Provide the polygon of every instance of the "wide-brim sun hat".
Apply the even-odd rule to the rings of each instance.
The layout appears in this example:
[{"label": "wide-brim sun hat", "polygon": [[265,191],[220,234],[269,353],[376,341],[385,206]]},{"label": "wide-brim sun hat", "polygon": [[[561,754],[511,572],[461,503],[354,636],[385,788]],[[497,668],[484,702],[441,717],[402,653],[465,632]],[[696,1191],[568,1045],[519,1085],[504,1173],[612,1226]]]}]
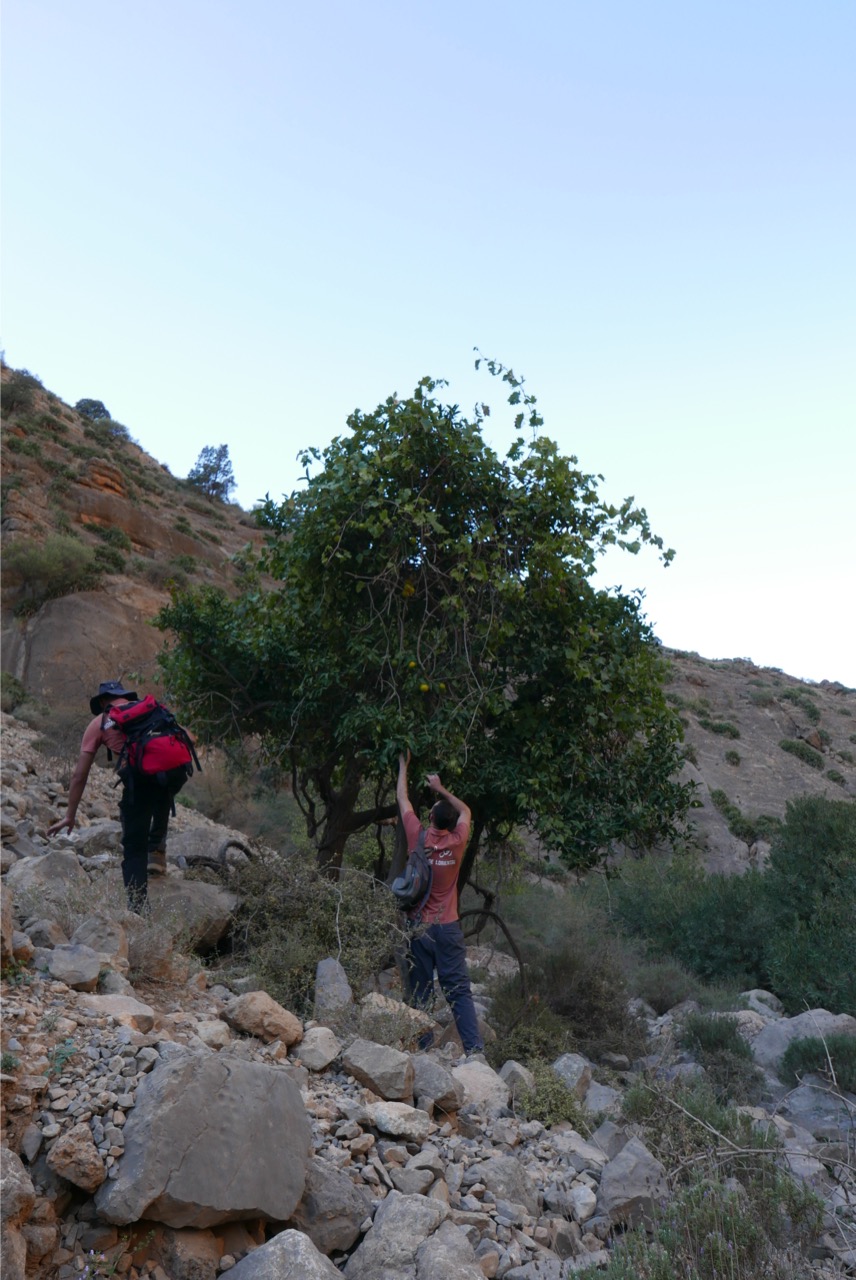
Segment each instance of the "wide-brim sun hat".
[{"label": "wide-brim sun hat", "polygon": [[90,699],[90,707],[93,715],[98,715],[101,710],[101,699],[106,696],[113,697],[126,697],[132,700],[138,700],[137,692],[125,689],[121,682],[116,680],[101,682],[97,695]]}]

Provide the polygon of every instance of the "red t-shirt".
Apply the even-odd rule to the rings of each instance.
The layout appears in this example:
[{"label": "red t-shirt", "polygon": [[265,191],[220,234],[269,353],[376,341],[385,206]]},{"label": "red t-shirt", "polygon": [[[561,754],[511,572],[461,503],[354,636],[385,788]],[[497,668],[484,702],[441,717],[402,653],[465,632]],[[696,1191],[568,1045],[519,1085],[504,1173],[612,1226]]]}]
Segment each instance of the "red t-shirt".
[{"label": "red t-shirt", "polygon": [[[426,854],[433,868],[432,888],[421,914],[422,922],[427,924],[455,922],[458,918],[457,899],[457,881],[461,863],[470,832],[469,823],[459,821],[453,831],[443,830],[428,825],[425,842]],[[416,847],[422,825],[413,810],[404,813],[403,820],[409,853]]]}]

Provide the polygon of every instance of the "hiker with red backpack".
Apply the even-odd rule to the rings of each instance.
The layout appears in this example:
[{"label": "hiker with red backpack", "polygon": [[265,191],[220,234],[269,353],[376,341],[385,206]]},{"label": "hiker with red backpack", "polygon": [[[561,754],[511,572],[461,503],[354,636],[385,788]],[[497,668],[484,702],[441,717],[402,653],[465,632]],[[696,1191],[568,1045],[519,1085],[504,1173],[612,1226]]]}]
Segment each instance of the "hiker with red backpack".
[{"label": "hiker with red backpack", "polygon": [[166,840],[170,815],[175,813],[174,797],[193,772],[194,763],[200,768],[189,734],[179,726],[171,712],[150,695],[140,700],[136,692],[125,689],[120,681],[104,681],[89,702],[94,718],[85,729],[78,760],[69,785],[69,799],[65,816],[48,829],[48,835],[74,828],[78,810],[95,756],[102,745],[117,756],[116,771],[124,787],[119,805],[123,850],[122,873],[130,909],[141,913],[147,902],[148,876],[166,873]]},{"label": "hiker with red backpack", "polygon": [[[439,798],[431,809],[426,832],[415,812],[408,794],[408,767],[411,757],[409,752],[400,755],[396,795],[409,853],[420,847],[430,864],[431,873],[427,896],[407,913],[411,927],[408,954],[408,963],[412,999],[418,1005],[426,1007],[433,997],[435,969],[443,993],[452,1011],[465,1054],[469,1057],[482,1053],[483,1043],[475,1010],[466,962],[466,949],[458,912],[457,882],[471,824],[471,812],[468,806],[444,787],[437,773],[428,774],[426,781]],[[429,1048],[434,1038],[430,1031],[418,1042],[421,1049]]]}]

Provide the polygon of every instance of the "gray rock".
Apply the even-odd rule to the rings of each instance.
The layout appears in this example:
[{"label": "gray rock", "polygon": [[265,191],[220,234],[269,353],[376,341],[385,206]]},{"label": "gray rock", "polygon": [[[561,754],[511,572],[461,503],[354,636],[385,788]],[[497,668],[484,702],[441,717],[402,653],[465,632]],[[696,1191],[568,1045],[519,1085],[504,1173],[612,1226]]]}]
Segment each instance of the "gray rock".
[{"label": "gray rock", "polygon": [[14,957],[14,936],[15,932],[12,905],[13,907],[13,892],[4,885],[4,890],[0,899],[0,967],[4,968],[11,963]]},{"label": "gray rock", "polygon": [[138,1086],[136,1102],[124,1128],[125,1153],[118,1165],[118,1176],[101,1186],[95,1199],[99,1214],[110,1223],[127,1224],[145,1217],[175,1227],[207,1228],[226,1221],[253,1218],[287,1221],[303,1196],[310,1142],[310,1127],[299,1090],[282,1070],[222,1054],[193,1054],[185,1051],[160,1060]]},{"label": "gray rock", "polygon": [[598,1198],[598,1211],[608,1217],[611,1222],[635,1225],[653,1217],[655,1206],[669,1198],[669,1190],[664,1168],[637,1138],[631,1138],[615,1158],[608,1163],[602,1174]]},{"label": "gray rock", "polygon": [[341,1280],[341,1272],[319,1251],[308,1237],[299,1231],[287,1229],[262,1246],[250,1253],[229,1271],[230,1280]]},{"label": "gray rock", "polygon": [[322,1254],[329,1256],[333,1251],[348,1251],[360,1236],[360,1226],[371,1211],[371,1198],[368,1191],[358,1187],[347,1174],[326,1161],[315,1157],[309,1163],[303,1195],[288,1224],[307,1235]]},{"label": "gray rock", "polygon": [[360,1083],[387,1101],[413,1101],[414,1069],[409,1055],[392,1048],[362,1039],[355,1039],[342,1055],[342,1067]]},{"label": "gray rock", "polygon": [[602,1151],[609,1161],[619,1154],[629,1139],[629,1134],[612,1120],[606,1119],[591,1136],[591,1143]]},{"label": "gray rock", "polygon": [[760,1014],[766,1018],[781,1017],[784,1013],[784,1007],[780,999],[772,993],[762,989],[752,989],[741,993],[740,998],[748,1008]]},{"label": "gray rock", "polygon": [[478,1179],[495,1197],[523,1205],[530,1214],[537,1215],[540,1210],[539,1194],[537,1188],[531,1178],[515,1156],[495,1155],[486,1160],[475,1163],[471,1168],[477,1175]]},{"label": "gray rock", "polygon": [[55,946],[68,943],[69,939],[59,924],[54,920],[45,918],[26,922],[26,931],[34,947],[38,948],[51,949]]},{"label": "gray rock", "polygon": [[0,1149],[0,1219],[4,1224],[10,1222],[19,1224],[28,1218],[36,1199],[36,1193],[32,1182],[18,1155],[4,1144]]},{"label": "gray rock", "polygon": [[162,1259],[171,1280],[215,1280],[219,1270],[220,1252],[216,1238],[212,1231],[188,1229],[174,1230],[168,1229],[163,1232]]},{"label": "gray rock", "polygon": [[583,1102],[584,1109],[591,1114],[605,1113],[610,1114],[617,1114],[621,1111],[622,1094],[614,1088],[592,1081],[587,1089]]},{"label": "gray rock", "polygon": [[188,938],[188,945],[201,952],[214,949],[229,930],[238,901],[237,895],[218,886],[199,880],[184,880],[171,876],[149,880],[149,897],[152,907],[163,913],[175,915],[181,919]]},{"label": "gray rock", "polygon": [[328,1027],[314,1026],[305,1031],[297,1054],[302,1064],[312,1071],[322,1071],[334,1061],[341,1052],[342,1045],[335,1035]]},{"label": "gray rock", "polygon": [[114,964],[124,965],[128,962],[129,948],[127,933],[120,923],[105,912],[98,912],[84,920],[73,933],[70,941],[74,944],[85,945],[100,955],[107,957]]},{"label": "gray rock", "polygon": [[112,853],[119,850],[121,842],[121,825],[118,821],[110,820],[101,820],[85,828],[78,828],[75,833],[74,849],[80,857],[87,858],[106,853]]},{"label": "gray rock", "polygon": [[509,1060],[504,1063],[499,1072],[500,1077],[508,1087],[512,1097],[517,1098],[524,1093],[534,1093],[535,1087],[535,1077],[529,1069],[514,1060]]},{"label": "gray rock", "polygon": [[6,872],[6,884],[14,890],[16,899],[32,896],[42,903],[58,906],[65,901],[73,890],[88,889],[89,877],[80,864],[74,851],[52,850],[42,856],[20,860]]},{"label": "gray rock", "polygon": [[316,970],[314,1001],[314,1012],[316,1021],[323,1023],[328,1019],[335,1020],[347,1009],[353,1005],[353,994],[343,967],[337,960],[329,957],[319,961]]},{"label": "gray rock", "polygon": [[48,968],[53,978],[64,983],[72,989],[87,992],[94,991],[97,985],[102,963],[98,954],[87,946],[71,943],[57,945],[51,952]]},{"label": "gray rock", "polygon": [[413,1055],[411,1059],[414,1072],[413,1093],[418,1104],[433,1102],[442,1112],[455,1112],[460,1109],[464,1096],[463,1087],[455,1080],[450,1071],[433,1057],[427,1054],[421,1053]]},{"label": "gray rock", "polygon": [[396,1191],[391,1191],[379,1206],[372,1225],[362,1243],[350,1257],[344,1269],[344,1275],[350,1280],[392,1280],[398,1277],[416,1278],[416,1254],[419,1246],[433,1234],[449,1214],[448,1207],[441,1202],[421,1196],[405,1196]]},{"label": "gray rock", "polygon": [[418,1280],[485,1280],[485,1274],[478,1262],[471,1243],[462,1229],[447,1220],[440,1224],[439,1228],[416,1249],[416,1260]]},{"label": "gray rock", "polygon": [[774,1071],[778,1068],[782,1056],[793,1039],[808,1037],[824,1037],[830,1034],[850,1034],[856,1036],[856,1017],[846,1014],[835,1015],[823,1009],[814,1009],[790,1018],[782,1018],[769,1023],[755,1037],[752,1046],[756,1060],[762,1066]]},{"label": "gray rock", "polygon": [[585,1096],[592,1079],[592,1066],[582,1055],[571,1053],[561,1055],[552,1065],[552,1069],[580,1102]]}]

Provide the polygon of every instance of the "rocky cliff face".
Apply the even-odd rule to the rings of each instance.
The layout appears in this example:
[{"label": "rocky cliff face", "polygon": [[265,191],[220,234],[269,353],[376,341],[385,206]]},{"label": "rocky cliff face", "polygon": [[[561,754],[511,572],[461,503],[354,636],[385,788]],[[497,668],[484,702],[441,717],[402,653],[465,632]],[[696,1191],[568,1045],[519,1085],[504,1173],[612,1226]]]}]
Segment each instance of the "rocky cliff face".
[{"label": "rocky cliff face", "polygon": [[[90,421],[36,383],[3,365],[4,411],[3,419],[2,542],[6,565],[2,594],[3,669],[16,677],[30,693],[60,706],[82,706],[101,678],[132,675],[156,693],[155,660],[164,639],[149,623],[168,598],[170,583],[208,583],[228,588],[234,578],[232,556],[257,536],[252,518],[238,506],[211,499],[173,476],[130,438],[126,429],[111,420]],[[74,591],[60,580],[84,566]],[[43,555],[20,556],[39,547]]]}]

